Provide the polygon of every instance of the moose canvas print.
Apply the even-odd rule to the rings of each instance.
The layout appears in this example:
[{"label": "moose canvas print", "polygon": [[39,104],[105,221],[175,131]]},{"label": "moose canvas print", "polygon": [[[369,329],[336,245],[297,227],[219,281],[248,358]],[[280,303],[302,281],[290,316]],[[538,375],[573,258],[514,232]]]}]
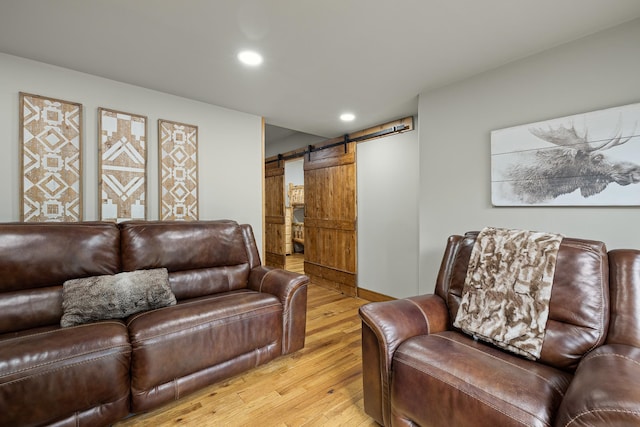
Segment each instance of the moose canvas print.
[{"label": "moose canvas print", "polygon": [[494,206],[640,206],[640,103],[613,108],[493,131],[491,135],[491,168],[492,202]]}]

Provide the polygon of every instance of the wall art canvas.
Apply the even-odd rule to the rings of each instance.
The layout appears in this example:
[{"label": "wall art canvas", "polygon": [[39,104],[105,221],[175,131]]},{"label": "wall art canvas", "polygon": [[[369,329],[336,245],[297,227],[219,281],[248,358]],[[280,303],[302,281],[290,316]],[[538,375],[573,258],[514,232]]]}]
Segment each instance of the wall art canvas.
[{"label": "wall art canvas", "polygon": [[640,103],[575,115],[493,131],[491,135],[491,159],[492,203],[496,206],[640,206]]},{"label": "wall art canvas", "polygon": [[160,219],[165,220],[198,220],[198,169],[197,148],[198,130],[196,126],[164,120],[158,120],[160,188]]},{"label": "wall art canvas", "polygon": [[147,151],[146,147],[147,121],[146,117],[103,108],[99,108],[99,174],[100,214],[101,220],[118,222],[135,219],[146,219],[146,165]]},{"label": "wall art canvas", "polygon": [[82,220],[82,104],[20,92],[19,104],[20,112],[20,137],[21,191],[20,215],[23,222],[76,222]]}]

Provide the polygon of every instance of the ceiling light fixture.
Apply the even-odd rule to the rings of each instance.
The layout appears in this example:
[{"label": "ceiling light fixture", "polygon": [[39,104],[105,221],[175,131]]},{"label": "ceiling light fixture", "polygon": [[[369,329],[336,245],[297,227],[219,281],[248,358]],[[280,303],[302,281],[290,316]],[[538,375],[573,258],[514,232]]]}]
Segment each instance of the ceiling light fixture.
[{"label": "ceiling light fixture", "polygon": [[239,61],[246,65],[252,66],[256,66],[260,65],[263,61],[262,56],[258,53],[254,51],[241,51],[237,56]]},{"label": "ceiling light fixture", "polygon": [[344,113],[340,115],[340,120],[345,121],[352,121],[355,119],[355,115],[351,113]]}]

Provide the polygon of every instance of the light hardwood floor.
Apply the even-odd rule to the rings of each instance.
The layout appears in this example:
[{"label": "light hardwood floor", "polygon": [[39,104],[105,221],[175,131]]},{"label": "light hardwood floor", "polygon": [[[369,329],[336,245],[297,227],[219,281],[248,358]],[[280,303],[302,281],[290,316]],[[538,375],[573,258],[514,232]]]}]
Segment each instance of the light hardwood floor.
[{"label": "light hardwood floor", "polygon": [[146,414],[138,415],[120,422],[115,426],[170,426],[179,425],[204,427],[219,426],[378,426],[375,422],[365,414],[363,409],[360,320],[356,310],[367,301],[342,295],[337,292],[310,284],[308,291],[307,331],[305,348],[293,354],[281,357],[242,375],[236,376]]},{"label": "light hardwood floor", "polygon": [[299,273],[304,275],[304,254],[300,253],[295,253],[288,256],[287,254],[285,264],[285,269],[291,271]]}]

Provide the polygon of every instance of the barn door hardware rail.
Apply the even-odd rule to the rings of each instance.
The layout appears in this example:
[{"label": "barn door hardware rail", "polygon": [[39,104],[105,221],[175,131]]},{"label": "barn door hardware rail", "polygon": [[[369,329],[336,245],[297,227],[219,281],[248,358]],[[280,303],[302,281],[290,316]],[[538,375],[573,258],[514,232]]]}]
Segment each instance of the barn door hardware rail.
[{"label": "barn door hardware rail", "polygon": [[[346,155],[348,148],[348,143],[354,142],[358,143],[366,140],[380,137],[413,129],[413,119],[411,116],[410,118],[401,120],[399,124],[395,124],[387,128],[380,130],[368,133],[352,138],[347,134],[343,135],[343,139],[331,144],[316,146],[312,145],[308,145],[306,149],[302,151],[297,151],[290,154],[279,154],[265,161],[266,164],[278,162],[278,167],[280,167],[280,162],[297,158],[304,157],[306,154],[310,160],[311,153],[343,145]],[[410,124],[404,123],[404,122],[410,119]],[[397,121],[392,123],[399,123]]]},{"label": "barn door hardware rail", "polygon": [[409,129],[409,126],[405,124],[401,124],[380,131],[367,134],[360,136],[356,138],[349,139],[349,142],[359,142],[365,140],[379,137],[384,136],[395,133],[398,133]]}]

